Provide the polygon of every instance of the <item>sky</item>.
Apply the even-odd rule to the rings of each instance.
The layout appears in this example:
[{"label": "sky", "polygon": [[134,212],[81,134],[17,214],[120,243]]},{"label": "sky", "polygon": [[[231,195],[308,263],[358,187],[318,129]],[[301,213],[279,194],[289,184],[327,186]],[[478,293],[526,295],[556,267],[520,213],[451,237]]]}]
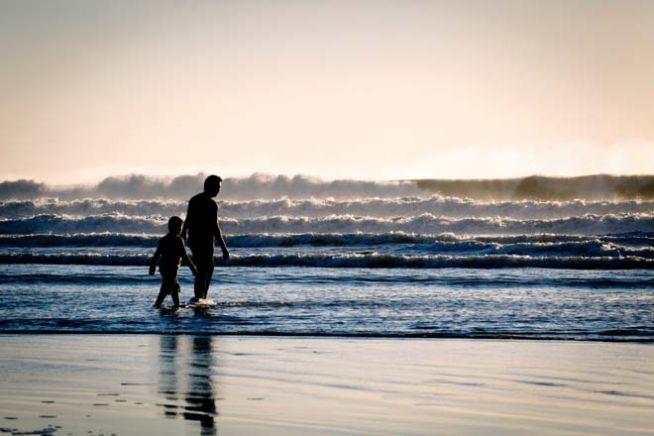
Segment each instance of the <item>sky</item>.
[{"label": "sky", "polygon": [[338,1],[282,0],[274,1],[0,0],[0,181],[26,178],[58,184],[93,182],[110,175],[134,173],[168,175],[214,172],[226,176],[244,176],[257,172],[312,175],[328,179],[501,178],[535,174],[565,176],[600,173],[623,174],[654,174],[654,1],[644,0],[568,0]]}]

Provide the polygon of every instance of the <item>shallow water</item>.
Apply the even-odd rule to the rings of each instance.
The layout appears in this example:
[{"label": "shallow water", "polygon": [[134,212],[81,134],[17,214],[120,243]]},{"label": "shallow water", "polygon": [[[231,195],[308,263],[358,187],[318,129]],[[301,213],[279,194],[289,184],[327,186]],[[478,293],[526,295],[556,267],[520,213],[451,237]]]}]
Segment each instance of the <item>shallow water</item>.
[{"label": "shallow water", "polygon": [[[0,308],[0,332],[157,333],[187,333],[338,336],[569,339],[589,339],[611,341],[654,341],[654,270],[610,271],[558,270],[525,268],[483,269],[454,268],[450,269],[282,268],[219,268],[209,296],[219,302],[217,307],[202,310],[180,309],[175,312],[151,308],[159,286],[158,276],[147,276],[146,268],[136,267],[73,265],[0,265],[2,304]],[[192,275],[183,269],[181,283],[183,301],[192,296]]]}]

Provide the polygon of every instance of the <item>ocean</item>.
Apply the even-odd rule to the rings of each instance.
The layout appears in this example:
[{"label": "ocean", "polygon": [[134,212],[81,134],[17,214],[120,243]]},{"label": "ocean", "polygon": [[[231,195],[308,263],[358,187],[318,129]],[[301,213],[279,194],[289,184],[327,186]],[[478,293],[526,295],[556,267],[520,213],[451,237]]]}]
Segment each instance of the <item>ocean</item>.
[{"label": "ocean", "polygon": [[[654,200],[626,198],[541,198],[512,198],[504,191],[500,200],[489,200],[486,195],[446,196],[413,182],[322,182],[311,179],[267,178],[226,181],[217,200],[221,227],[232,256],[227,262],[219,258],[209,296],[219,304],[207,310],[160,311],[151,307],[158,292],[159,277],[147,275],[147,265],[171,215],[185,216],[186,201],[201,185],[199,176],[157,185],[144,178],[106,180],[93,188],[57,190],[33,184],[2,186],[0,208],[0,333],[147,333],[299,336],[551,339],[654,342]],[[193,296],[191,272],[181,269],[181,300]]]}]

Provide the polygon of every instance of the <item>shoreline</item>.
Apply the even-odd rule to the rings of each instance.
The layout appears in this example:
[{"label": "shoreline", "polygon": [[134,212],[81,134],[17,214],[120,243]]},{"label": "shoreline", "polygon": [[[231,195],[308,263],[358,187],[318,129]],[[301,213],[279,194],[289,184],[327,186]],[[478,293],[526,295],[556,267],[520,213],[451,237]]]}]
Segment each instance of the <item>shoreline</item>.
[{"label": "shoreline", "polygon": [[25,330],[5,330],[0,332],[0,337],[29,336],[100,336],[115,337],[142,336],[183,336],[239,338],[279,339],[352,340],[415,340],[438,341],[458,341],[503,342],[566,343],[564,342],[579,343],[626,344],[636,344],[649,345],[654,344],[654,338],[634,339],[632,337],[614,336],[610,339],[596,338],[546,337],[539,338],[523,336],[493,335],[459,336],[455,335],[423,334],[361,334],[355,333],[350,335],[344,334],[289,333],[281,332],[223,332],[217,333],[161,331],[135,331],[131,330],[103,332],[87,331],[79,331]]},{"label": "shoreline", "polygon": [[587,341],[427,339],[238,336],[228,335],[26,335],[0,334],[0,368],[5,376],[0,383],[0,428],[26,432],[38,430],[43,434],[137,434],[141,432],[164,434],[403,434],[461,433],[466,434],[522,434],[535,431],[551,433],[652,434],[650,412],[654,406],[654,370],[648,369],[654,358],[654,347],[641,343],[614,343]]}]

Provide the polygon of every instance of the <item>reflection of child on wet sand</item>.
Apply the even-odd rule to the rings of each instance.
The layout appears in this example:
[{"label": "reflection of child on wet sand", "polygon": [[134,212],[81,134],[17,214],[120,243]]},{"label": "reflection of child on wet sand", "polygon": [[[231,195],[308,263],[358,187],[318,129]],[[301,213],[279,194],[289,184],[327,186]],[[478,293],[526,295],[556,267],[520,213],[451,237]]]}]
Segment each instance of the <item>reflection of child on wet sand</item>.
[{"label": "reflection of child on wet sand", "polygon": [[173,300],[175,307],[179,307],[179,292],[180,288],[177,278],[179,267],[182,260],[188,265],[194,275],[196,275],[197,271],[195,266],[187,256],[182,238],[180,236],[183,222],[181,218],[174,216],[169,219],[168,224],[169,233],[160,239],[155,253],[150,262],[149,274],[154,275],[157,263],[159,260],[159,270],[162,277],[162,282],[160,292],[153,306],[159,308],[167,295],[170,294]]}]

